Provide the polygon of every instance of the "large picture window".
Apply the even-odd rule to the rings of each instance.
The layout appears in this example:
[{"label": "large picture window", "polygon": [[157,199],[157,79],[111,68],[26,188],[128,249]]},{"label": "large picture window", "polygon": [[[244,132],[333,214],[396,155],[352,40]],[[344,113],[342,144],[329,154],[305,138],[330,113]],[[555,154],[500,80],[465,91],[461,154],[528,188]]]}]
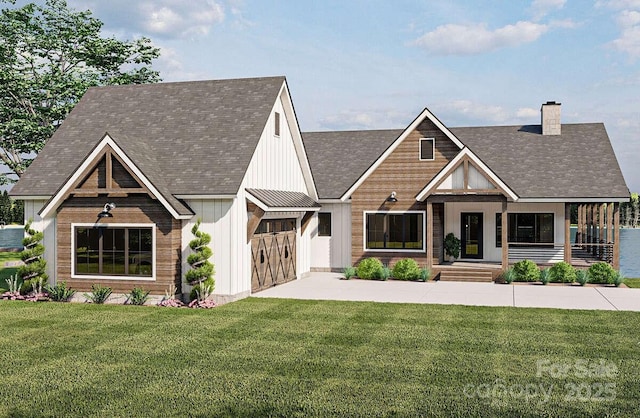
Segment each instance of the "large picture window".
[{"label": "large picture window", "polygon": [[74,245],[75,275],[102,276],[122,276],[153,277],[153,227],[109,227],[75,226],[74,231]]},{"label": "large picture window", "polygon": [[425,235],[424,220],[424,213],[420,212],[408,212],[404,213],[386,212],[380,212],[376,213],[365,213],[365,249],[370,250],[424,250]]},{"label": "large picture window", "polygon": [[[553,245],[554,241],[554,213],[508,213],[508,242],[511,244],[548,244]],[[501,230],[501,214],[496,214],[496,247],[502,247]]]}]

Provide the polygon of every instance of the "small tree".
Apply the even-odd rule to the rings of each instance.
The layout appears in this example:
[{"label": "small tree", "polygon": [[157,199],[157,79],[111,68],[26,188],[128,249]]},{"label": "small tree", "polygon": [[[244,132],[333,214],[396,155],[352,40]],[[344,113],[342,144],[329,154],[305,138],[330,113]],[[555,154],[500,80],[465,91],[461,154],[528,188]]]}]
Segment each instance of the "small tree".
[{"label": "small tree", "polygon": [[32,290],[34,284],[39,283],[42,285],[46,284],[48,277],[46,273],[46,260],[42,257],[45,249],[41,242],[44,238],[42,231],[37,231],[31,228],[32,220],[31,218],[25,226],[25,230],[28,236],[23,239],[23,243],[24,249],[21,254],[21,259],[25,264],[18,269],[18,274],[23,281],[21,288],[21,293],[26,293]]},{"label": "small tree", "polygon": [[195,238],[190,241],[189,245],[193,253],[188,256],[187,261],[191,268],[185,275],[187,281],[190,285],[194,286],[190,295],[191,299],[195,299],[199,293],[206,289],[212,292],[216,283],[213,278],[214,272],[214,266],[208,259],[214,254],[208,245],[211,241],[211,236],[208,234],[199,230],[201,221],[199,218],[191,231]]}]

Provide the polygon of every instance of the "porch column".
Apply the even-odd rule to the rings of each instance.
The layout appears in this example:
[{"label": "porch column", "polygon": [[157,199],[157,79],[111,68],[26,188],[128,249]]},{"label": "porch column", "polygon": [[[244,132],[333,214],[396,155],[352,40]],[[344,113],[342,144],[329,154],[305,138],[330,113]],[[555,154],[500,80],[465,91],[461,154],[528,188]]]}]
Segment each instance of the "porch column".
[{"label": "porch column", "polygon": [[607,208],[607,243],[609,244],[613,243],[613,221],[614,203],[610,203]]},{"label": "porch column", "polygon": [[502,269],[506,269],[509,267],[508,242],[508,235],[507,231],[508,225],[507,202],[506,200],[502,202],[501,227],[501,231],[502,253]]},{"label": "porch column", "polygon": [[434,230],[433,213],[433,204],[427,200],[426,225],[427,229],[426,233],[427,239],[426,245],[427,257],[427,269],[431,271],[433,264],[433,234]]},{"label": "porch column", "polygon": [[571,264],[572,255],[571,237],[570,229],[571,221],[571,203],[565,203],[565,214],[564,225],[565,229],[564,238],[565,242],[564,243],[564,262]]},{"label": "porch column", "polygon": [[612,264],[614,269],[619,270],[620,268],[620,223],[620,212],[619,203],[614,203],[614,234],[611,234],[614,236],[613,255],[613,260]]},{"label": "porch column", "polygon": [[577,207],[578,216],[577,217],[577,227],[576,240],[576,244],[581,244],[582,242],[582,225],[583,227],[582,220],[583,204],[578,204]]},{"label": "porch column", "polygon": [[582,204],[582,212],[581,221],[582,225],[581,230],[581,243],[583,244],[582,249],[586,249],[585,248],[584,244],[587,243],[587,206],[586,204]]},{"label": "porch column", "polygon": [[605,249],[604,245],[605,243],[604,235],[605,236],[604,230],[605,216],[605,212],[606,204],[602,203],[599,208],[599,227],[598,238],[599,238],[598,242],[600,245],[598,248],[599,257],[604,259]]}]

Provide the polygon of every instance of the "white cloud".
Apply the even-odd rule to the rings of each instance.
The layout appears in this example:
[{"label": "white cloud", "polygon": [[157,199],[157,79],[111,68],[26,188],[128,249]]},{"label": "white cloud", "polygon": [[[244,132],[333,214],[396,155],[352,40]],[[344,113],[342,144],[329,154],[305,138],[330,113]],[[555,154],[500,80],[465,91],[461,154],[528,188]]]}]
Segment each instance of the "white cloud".
[{"label": "white cloud", "polygon": [[614,9],[631,9],[640,8],[640,0],[600,0],[595,3],[596,7],[606,7]]},{"label": "white cloud", "polygon": [[128,34],[143,35],[168,39],[177,38],[193,38],[207,35],[213,26],[224,21],[225,17],[225,11],[221,0],[196,0],[192,1],[174,0],[142,0],[134,1],[126,0],[92,1],[82,0],[70,0],[69,4],[74,8],[82,10],[90,8],[95,16],[104,22],[107,27],[118,32],[122,30]]},{"label": "white cloud", "polygon": [[475,24],[467,25],[451,24],[443,25],[417,39],[414,43],[432,53],[439,55],[470,55],[488,52],[507,47],[511,47],[535,41],[549,29],[548,25],[524,21],[520,21],[515,24],[493,30],[489,30],[485,24]]},{"label": "white cloud", "polygon": [[473,102],[468,100],[457,100],[446,103],[438,107],[448,113],[455,113],[459,115],[463,115],[466,120],[473,121],[478,121],[485,125],[495,123],[499,124],[509,120],[510,116],[506,110],[500,106],[482,104]]},{"label": "white cloud", "polygon": [[617,50],[626,53],[633,58],[640,58],[640,11],[632,10],[622,10],[618,15],[616,19],[621,32],[619,37],[611,42],[610,45]]},{"label": "white cloud", "polygon": [[554,10],[563,8],[567,0],[534,0],[530,8],[533,15],[533,20],[537,21],[541,19]]},{"label": "white cloud", "polygon": [[532,120],[540,116],[540,112],[538,109],[530,108],[519,108],[516,113],[516,117],[519,119]]},{"label": "white cloud", "polygon": [[329,115],[321,119],[319,126],[323,129],[339,130],[372,129],[388,129],[401,128],[405,127],[410,120],[410,116],[413,117],[416,115],[408,115],[395,109],[369,109],[364,111],[348,110],[341,111],[340,113]]}]

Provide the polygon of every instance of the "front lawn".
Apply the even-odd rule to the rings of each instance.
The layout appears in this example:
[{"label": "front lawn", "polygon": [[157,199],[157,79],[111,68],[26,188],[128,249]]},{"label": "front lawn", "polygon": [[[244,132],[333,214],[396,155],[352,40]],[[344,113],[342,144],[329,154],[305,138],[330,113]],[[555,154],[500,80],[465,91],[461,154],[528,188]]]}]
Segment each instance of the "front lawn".
[{"label": "front lawn", "polygon": [[0,301],[0,373],[0,416],[330,416],[416,416],[637,416],[640,388],[640,312],[590,311],[258,299],[248,299],[209,310],[201,310],[105,305],[42,303]]},{"label": "front lawn", "polygon": [[624,278],[624,283],[627,287],[632,288],[640,288],[640,278],[626,278],[625,280]]}]

